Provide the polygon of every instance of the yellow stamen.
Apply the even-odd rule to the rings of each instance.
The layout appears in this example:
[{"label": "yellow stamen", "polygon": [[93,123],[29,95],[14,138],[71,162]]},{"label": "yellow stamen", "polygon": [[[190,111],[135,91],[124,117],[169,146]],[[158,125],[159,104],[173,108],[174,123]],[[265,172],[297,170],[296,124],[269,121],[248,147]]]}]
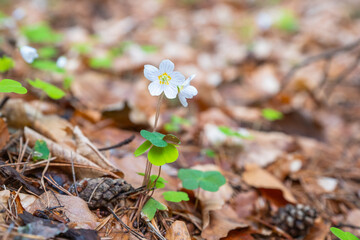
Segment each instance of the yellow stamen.
[{"label": "yellow stamen", "polygon": [[164,84],[169,85],[169,80],[170,82],[171,78],[167,73],[163,73],[163,74],[158,76],[160,84]]}]

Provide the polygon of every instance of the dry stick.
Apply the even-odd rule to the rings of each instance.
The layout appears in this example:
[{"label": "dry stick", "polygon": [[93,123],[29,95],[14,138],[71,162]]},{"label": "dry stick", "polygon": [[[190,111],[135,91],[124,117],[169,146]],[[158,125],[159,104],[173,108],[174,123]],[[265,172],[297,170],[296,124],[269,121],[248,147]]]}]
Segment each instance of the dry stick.
[{"label": "dry stick", "polygon": [[41,182],[42,185],[45,193],[47,197],[48,203],[47,202],[47,207],[49,207],[50,203],[50,199],[47,191],[46,190],[45,182],[44,181],[44,177],[47,170],[49,166],[50,162],[50,156],[49,154],[49,158],[47,162],[46,166],[43,171],[42,173]]},{"label": "dry stick", "polygon": [[343,71],[340,74],[335,80],[328,88],[325,95],[328,97],[329,100],[330,96],[330,95],[333,91],[336,85],[337,85],[347,76],[352,72],[355,70],[358,65],[360,61],[360,54],[359,54],[356,59],[353,63],[352,65],[351,65]]},{"label": "dry stick", "polygon": [[200,193],[200,185],[197,190],[197,192],[196,196],[197,194],[195,202],[195,207],[194,207],[196,211],[198,205]]},{"label": "dry stick", "polygon": [[302,68],[322,59],[328,59],[333,57],[343,52],[349,51],[355,48],[360,45],[360,39],[359,39],[354,42],[344,46],[334,49],[327,51],[315,56],[310,57],[306,59],[302,62],[296,65],[292,68],[290,70],[284,77],[282,81],[282,84],[281,91],[285,89],[289,82],[291,78],[295,73],[298,69]]},{"label": "dry stick", "polygon": [[3,108],[6,103],[10,98],[9,96],[6,96],[1,100],[0,105],[0,110]]},{"label": "dry stick", "polygon": [[274,226],[267,222],[259,218],[255,217],[250,217],[250,219],[254,220],[270,228],[274,231],[282,235],[289,240],[295,240],[292,237],[281,229],[275,226]]},{"label": "dry stick", "polygon": [[153,224],[150,223],[152,222],[147,221],[147,224],[150,228],[152,233],[153,232],[159,239],[164,240],[166,240],[166,238],[164,238],[161,234],[153,225]]},{"label": "dry stick", "polygon": [[7,240],[10,234],[14,227],[14,223],[11,223],[8,228],[4,235],[3,236],[2,240]]},{"label": "dry stick", "polygon": [[71,159],[70,157],[72,171],[73,181],[74,186],[75,190],[77,196],[79,196],[79,194],[77,188],[76,175],[75,177],[74,163],[72,153],[71,155]]},{"label": "dry stick", "polygon": [[46,180],[57,188],[65,193],[70,196],[73,196],[70,192],[61,186],[50,176],[49,177],[49,178],[45,176],[44,177]]},{"label": "dry stick", "polygon": [[108,147],[98,148],[99,151],[104,151],[116,148],[121,147],[130,143],[134,140],[135,136],[136,135],[133,135],[128,138],[114,145]]},{"label": "dry stick", "polygon": [[146,240],[146,238],[145,238],[140,234],[133,230],[122,221],[111,208],[108,207],[106,208],[110,211],[117,221],[119,221],[122,226],[128,230],[132,234],[137,238],[141,240]]}]

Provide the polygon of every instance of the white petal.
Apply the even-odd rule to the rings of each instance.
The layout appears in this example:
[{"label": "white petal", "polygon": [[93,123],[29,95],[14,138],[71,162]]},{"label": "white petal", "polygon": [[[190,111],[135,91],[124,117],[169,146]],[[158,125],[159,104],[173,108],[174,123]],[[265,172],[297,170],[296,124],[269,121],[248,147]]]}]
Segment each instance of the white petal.
[{"label": "white petal", "polygon": [[62,56],[58,58],[56,63],[57,67],[61,68],[65,68],[67,63],[67,58],[64,56]]},{"label": "white petal", "polygon": [[164,90],[165,94],[165,95],[168,99],[172,99],[176,98],[178,91],[176,86],[171,84],[170,84],[166,86]]},{"label": "white petal", "polygon": [[185,97],[180,93],[179,92],[179,97],[178,95],[179,100],[184,107],[187,107],[188,105],[188,104]]},{"label": "white petal", "polygon": [[184,87],[190,85],[191,80],[193,80],[193,77],[194,79],[196,75],[194,74],[192,75],[188,78],[186,80],[183,84]]},{"label": "white petal", "polygon": [[38,55],[36,49],[28,46],[23,46],[20,48],[20,52],[24,60],[28,63],[32,63],[34,60],[34,59],[38,58]]},{"label": "white petal", "polygon": [[160,64],[159,68],[160,72],[160,74],[162,74],[166,72],[168,74],[172,73],[174,69],[174,63],[167,59],[165,60],[163,60]]},{"label": "white petal", "polygon": [[157,81],[153,81],[153,82],[149,84],[148,89],[151,95],[154,96],[159,96],[164,90],[164,85],[161,84]]},{"label": "white petal", "polygon": [[196,95],[197,95],[198,91],[197,90],[194,86],[189,86],[185,87],[183,88],[185,89],[181,90],[181,94],[183,94],[183,96],[187,98],[191,98]]},{"label": "white petal", "polygon": [[171,78],[170,82],[175,85],[178,86],[182,85],[184,83],[185,79],[184,75],[183,75],[179,72],[173,72],[168,75],[171,77]]},{"label": "white petal", "polygon": [[159,72],[159,70],[155,67],[151,65],[145,65],[144,68],[144,75],[148,80],[153,81],[158,80],[158,76],[160,75]]}]

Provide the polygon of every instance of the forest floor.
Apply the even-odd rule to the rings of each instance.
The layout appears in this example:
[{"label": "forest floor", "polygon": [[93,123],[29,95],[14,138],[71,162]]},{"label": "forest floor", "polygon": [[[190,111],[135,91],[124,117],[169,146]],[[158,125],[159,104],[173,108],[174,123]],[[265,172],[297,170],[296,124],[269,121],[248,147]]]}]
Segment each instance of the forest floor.
[{"label": "forest floor", "polygon": [[[150,0],[104,0],[82,1],[60,0],[0,0],[0,79],[14,79],[27,89],[27,94],[0,93],[0,231],[4,239],[43,239],[47,238],[70,239],[226,239],[336,239],[329,227],[336,227],[360,236],[360,2],[356,0],[290,0],[286,1],[186,0],[172,1]],[[199,93],[188,101],[189,107],[183,107],[178,100],[165,99],[159,109],[160,116],[156,131],[165,134],[175,134],[180,140],[178,161],[161,166],[161,180],[166,185],[153,191],[152,197],[166,206],[167,210],[159,210],[151,221],[140,215],[139,198],[145,191],[142,182],[147,161],[146,154],[135,157],[134,152],[144,141],[139,130],[153,130],[158,98],[150,95],[148,88],[150,81],[144,77],[144,64],[158,65],[165,59],[175,62],[175,69],[187,77],[197,74],[191,83]],[[185,189],[177,175],[180,168],[221,172],[227,182],[215,192]],[[18,48],[25,45],[36,48],[39,56],[32,64],[25,62]],[[181,191],[188,194],[190,201],[170,202],[164,199],[164,191]],[[36,86],[36,79],[49,83],[48,88]],[[5,60],[10,58],[14,65],[5,71]],[[62,67],[57,59],[62,56],[66,60]],[[154,166],[151,173],[158,174],[159,168]],[[48,150],[46,158],[39,156]]]}]

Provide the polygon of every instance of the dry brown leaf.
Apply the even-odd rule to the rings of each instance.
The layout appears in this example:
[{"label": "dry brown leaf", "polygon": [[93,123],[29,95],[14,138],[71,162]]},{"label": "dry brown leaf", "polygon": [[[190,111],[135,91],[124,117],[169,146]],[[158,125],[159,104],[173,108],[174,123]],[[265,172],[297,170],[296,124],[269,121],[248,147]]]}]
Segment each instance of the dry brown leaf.
[{"label": "dry brown leaf", "polygon": [[7,142],[9,139],[9,134],[6,122],[1,118],[0,119],[0,150],[5,147]]},{"label": "dry brown leaf", "polygon": [[[19,193],[18,196],[20,199],[21,206],[26,209],[28,207],[32,204],[37,200],[37,199],[38,198],[33,195],[21,193]],[[10,193],[11,194],[9,190],[3,190],[1,191],[0,192],[0,198],[1,208],[6,207],[8,207],[8,201],[10,197]],[[6,211],[0,213],[0,223],[3,223],[5,217],[7,213]]]},{"label": "dry brown leaf", "polygon": [[255,203],[258,197],[258,194],[254,191],[249,191],[247,192],[242,192],[238,194],[232,199],[231,200],[231,205],[232,207],[235,211],[237,213],[238,217],[244,219],[251,215],[254,209]]},{"label": "dry brown leaf", "polygon": [[314,224],[312,228],[309,231],[309,232],[304,239],[305,240],[324,240],[329,233],[330,225],[329,223],[325,223],[322,219],[317,219]]},{"label": "dry brown leaf", "polygon": [[282,194],[282,197],[287,201],[291,203],[295,203],[297,202],[296,200],[288,188],[285,187],[281,181],[272,175],[267,171],[263,169],[256,165],[251,164],[253,165],[246,165],[245,170],[245,171],[242,176],[244,181],[249,185],[254,187],[256,188],[268,190],[280,190]]},{"label": "dry brown leaf", "polygon": [[170,227],[168,231],[166,233],[165,238],[168,240],[190,240],[191,238],[187,228],[185,222],[181,221],[175,221]]},{"label": "dry brown leaf", "polygon": [[76,152],[81,155],[85,157],[101,167],[110,170],[115,170],[116,168],[97,148],[92,144],[88,138],[84,136],[84,135],[78,126],[75,126],[73,132],[75,137],[76,145]]},{"label": "dry brown leaf", "polygon": [[[203,229],[204,229],[209,226],[210,220],[210,212],[212,211],[221,209],[224,205],[226,201],[230,200],[231,197],[233,193],[233,190],[228,183],[225,183],[225,185],[221,186],[217,192],[212,192],[201,190],[200,190],[198,198],[200,201],[202,209],[203,225]],[[207,165],[197,165],[192,168],[198,170],[203,171],[220,171],[220,169],[215,165],[209,164],[205,164]]]},{"label": "dry brown leaf", "polygon": [[111,80],[103,75],[95,72],[86,72],[88,73],[76,76],[76,79],[71,86],[71,89],[75,97],[78,98],[83,105],[90,109],[95,109],[100,111],[112,105],[124,104],[124,100],[128,97],[131,92],[131,84],[124,81],[119,81]]},{"label": "dry brown leaf", "polygon": [[231,209],[228,205],[224,205],[221,209],[215,211],[211,211],[210,214],[210,221],[209,225],[205,228],[203,230],[201,236],[202,237],[208,240],[217,240],[221,238],[225,237],[228,235],[229,231],[239,228],[243,228],[248,227],[248,225],[242,221],[238,219],[236,214],[233,209]]},{"label": "dry brown leaf", "polygon": [[69,148],[65,146],[62,146],[56,143],[40,134],[33,130],[27,127],[26,126],[24,130],[25,138],[29,140],[29,144],[30,146],[34,146],[37,140],[41,140],[45,141],[52,155],[64,160],[68,161],[70,164],[72,160],[76,163],[100,168],[99,167],[98,165],[92,162],[88,159],[75,152]]},{"label": "dry brown leaf", "polygon": [[32,213],[37,210],[44,210],[47,208],[63,206],[61,209],[63,210],[65,215],[69,218],[70,224],[74,224],[73,227],[83,228],[90,229],[95,229],[99,223],[98,219],[95,214],[90,211],[86,202],[80,198],[75,196],[70,196],[57,194],[52,192],[45,192],[35,201],[31,205],[24,207],[28,212]]}]

